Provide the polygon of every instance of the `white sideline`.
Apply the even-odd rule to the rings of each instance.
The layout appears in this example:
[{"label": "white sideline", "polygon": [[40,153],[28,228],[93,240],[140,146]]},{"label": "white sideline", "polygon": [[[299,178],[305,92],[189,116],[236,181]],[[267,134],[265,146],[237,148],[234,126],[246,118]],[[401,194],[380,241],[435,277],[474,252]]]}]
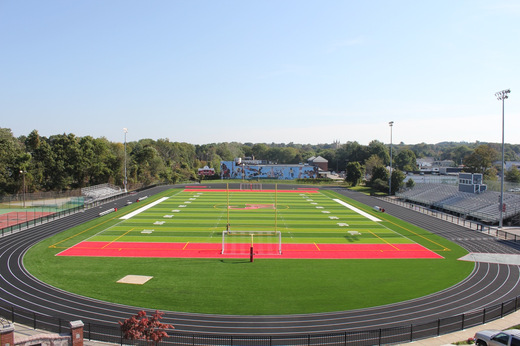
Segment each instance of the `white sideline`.
[{"label": "white sideline", "polygon": [[364,216],[372,221],[378,222],[383,221],[376,217],[369,214],[347,203],[341,200],[337,199],[332,199],[336,202],[350,209],[363,216]]},{"label": "white sideline", "polygon": [[167,197],[163,197],[158,200],[147,205],[132,212],[121,217],[119,218],[122,220],[126,220],[148,209],[162,202],[167,199],[169,198]]}]

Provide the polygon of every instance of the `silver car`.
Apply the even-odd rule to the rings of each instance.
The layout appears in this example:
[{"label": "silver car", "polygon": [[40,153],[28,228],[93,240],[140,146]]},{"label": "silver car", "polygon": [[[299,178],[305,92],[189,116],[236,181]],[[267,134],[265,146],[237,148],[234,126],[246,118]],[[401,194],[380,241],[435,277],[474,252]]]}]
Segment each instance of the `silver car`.
[{"label": "silver car", "polygon": [[503,345],[512,346],[520,346],[520,330],[516,329],[512,329],[503,331],[497,330],[484,330],[476,333],[474,337],[476,345],[481,346],[505,346]]}]

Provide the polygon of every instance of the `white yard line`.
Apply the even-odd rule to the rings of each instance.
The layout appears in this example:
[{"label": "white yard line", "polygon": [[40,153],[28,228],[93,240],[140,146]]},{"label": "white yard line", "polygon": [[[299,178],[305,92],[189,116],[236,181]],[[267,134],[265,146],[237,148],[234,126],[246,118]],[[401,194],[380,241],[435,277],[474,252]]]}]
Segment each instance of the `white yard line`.
[{"label": "white yard line", "polygon": [[338,199],[332,199],[336,202],[348,208],[365,217],[371,220],[372,221],[379,222],[383,221],[382,220],[363,211],[343,201]]},{"label": "white yard line", "polygon": [[158,204],[169,198],[170,197],[163,197],[158,200],[147,205],[132,212],[121,217],[119,218],[122,220],[126,220]]}]

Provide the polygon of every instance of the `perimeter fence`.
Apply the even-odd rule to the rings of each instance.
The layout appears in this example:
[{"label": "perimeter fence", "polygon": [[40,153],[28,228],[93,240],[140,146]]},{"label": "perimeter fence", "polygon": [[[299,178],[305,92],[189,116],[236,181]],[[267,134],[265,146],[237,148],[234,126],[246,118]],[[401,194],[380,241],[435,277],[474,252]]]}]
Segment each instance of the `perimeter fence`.
[{"label": "perimeter fence", "polygon": [[[199,333],[189,333],[168,330],[168,337],[164,339],[157,345],[220,345],[224,346],[237,345],[243,346],[314,345],[344,345],[353,346],[390,345],[410,342],[459,331],[486,323],[503,317],[518,310],[519,297],[503,302],[503,303],[453,316],[440,318],[423,323],[403,325],[394,327],[354,331],[348,331],[324,334],[320,333],[309,334],[260,336],[250,335],[215,335]],[[0,305],[0,316],[7,320],[33,328],[54,333],[61,333],[70,331],[70,322],[64,319],[40,314],[19,307]],[[124,339],[117,320],[112,324],[101,324],[82,320],[84,324],[84,339],[122,345],[149,345],[145,342]]]},{"label": "perimeter fence", "polygon": [[22,230],[30,229],[35,226],[59,219],[66,216],[107,203],[120,198],[127,193],[123,193],[119,195],[110,196],[106,198],[100,199],[88,203],[85,203],[82,197],[72,197],[66,205],[67,207],[63,209],[55,209],[50,213],[46,206],[41,209],[34,207],[29,210],[18,211],[14,217],[18,220],[24,218],[28,221],[18,222],[10,222],[9,216],[4,216],[3,223],[8,225],[0,229],[0,236],[2,236]]}]

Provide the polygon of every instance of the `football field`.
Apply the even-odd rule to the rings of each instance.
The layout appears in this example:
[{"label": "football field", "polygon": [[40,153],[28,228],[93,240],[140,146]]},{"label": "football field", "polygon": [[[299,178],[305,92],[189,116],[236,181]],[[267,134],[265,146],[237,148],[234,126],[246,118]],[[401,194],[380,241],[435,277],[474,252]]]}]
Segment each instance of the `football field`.
[{"label": "football field", "polygon": [[74,238],[56,245],[66,249],[57,256],[192,258],[234,258],[252,256],[259,258],[344,259],[384,259],[443,258],[438,252],[447,250],[431,240],[424,245],[419,244],[400,232],[402,226],[386,221],[382,212],[375,209],[365,209],[335,195],[312,188],[259,190],[208,189],[201,187],[171,190],[165,197],[149,202],[141,201],[142,206],[120,217],[118,222],[79,242],[74,242]]},{"label": "football field", "polygon": [[[226,183],[214,187],[173,188],[130,204],[116,211],[101,215],[97,218],[46,239],[32,247],[24,258],[24,264],[31,274],[54,287],[78,294],[121,304],[176,311],[225,314],[293,314],[345,310],[391,303],[431,294],[460,282],[471,272],[474,264],[456,260],[468,252],[455,244],[425,230],[330,190],[279,185],[271,190],[253,190],[227,189]],[[126,284],[129,277],[149,280],[140,284]],[[251,247],[255,258],[251,262]]]}]

